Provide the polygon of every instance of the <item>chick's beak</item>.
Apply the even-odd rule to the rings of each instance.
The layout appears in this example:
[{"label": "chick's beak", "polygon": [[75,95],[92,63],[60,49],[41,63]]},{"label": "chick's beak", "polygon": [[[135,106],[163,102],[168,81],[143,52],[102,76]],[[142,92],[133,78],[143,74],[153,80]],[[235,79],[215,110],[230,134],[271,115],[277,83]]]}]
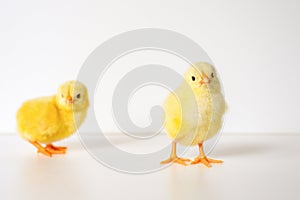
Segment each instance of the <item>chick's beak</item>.
[{"label": "chick's beak", "polygon": [[210,79],[203,73],[202,73],[200,82],[198,83],[201,85],[205,84],[209,84],[210,83]]},{"label": "chick's beak", "polygon": [[70,104],[74,102],[73,101],[72,97],[68,95],[66,98],[66,102]]}]

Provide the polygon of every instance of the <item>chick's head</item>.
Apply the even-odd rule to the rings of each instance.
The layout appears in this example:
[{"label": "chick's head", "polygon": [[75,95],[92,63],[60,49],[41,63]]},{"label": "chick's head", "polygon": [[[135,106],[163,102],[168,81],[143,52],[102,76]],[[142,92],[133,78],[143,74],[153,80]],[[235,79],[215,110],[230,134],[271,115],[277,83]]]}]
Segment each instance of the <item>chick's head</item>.
[{"label": "chick's head", "polygon": [[86,89],[85,85],[78,81],[68,81],[60,86],[56,95],[56,100],[59,107],[66,110],[80,111],[88,108],[89,104],[87,88]]},{"label": "chick's head", "polygon": [[185,73],[184,78],[187,84],[188,83],[192,89],[196,89],[200,88],[205,85],[211,88],[218,88],[219,86],[219,82],[215,68],[211,65],[207,63],[203,62],[198,62],[200,63],[196,63],[190,66]]}]

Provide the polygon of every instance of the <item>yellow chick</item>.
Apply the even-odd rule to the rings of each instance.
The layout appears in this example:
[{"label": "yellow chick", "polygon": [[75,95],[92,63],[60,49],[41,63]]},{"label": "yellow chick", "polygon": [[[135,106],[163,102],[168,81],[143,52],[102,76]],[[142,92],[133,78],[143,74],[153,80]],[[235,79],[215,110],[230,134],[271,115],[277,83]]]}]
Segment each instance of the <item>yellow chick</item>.
[{"label": "yellow chick", "polygon": [[[210,168],[210,163],[222,163],[222,161],[208,158],[206,156],[203,149],[203,142],[217,134],[221,128],[223,123],[223,116],[226,109],[226,105],[217,74],[213,66],[207,63],[199,62],[189,67],[184,76],[184,81],[174,92],[170,93],[164,103],[165,117],[164,127],[169,137],[173,140],[172,145],[172,151],[169,159],[162,161],[161,164],[166,164],[172,162],[178,163],[184,165],[201,163]],[[176,144],[178,143],[187,146],[198,145],[200,154],[192,161],[188,159],[178,157],[176,153]]]},{"label": "yellow chick", "polygon": [[[83,122],[86,117],[89,104],[87,89],[83,84],[77,81],[68,81],[59,87],[56,95],[47,97],[43,97],[30,100],[24,103],[19,109],[17,113],[17,122],[18,130],[22,138],[28,141],[38,149],[38,152],[50,157],[54,154],[65,154],[68,147],[62,147],[54,146],[52,143],[71,136]],[[46,145],[42,147],[41,143]]]}]

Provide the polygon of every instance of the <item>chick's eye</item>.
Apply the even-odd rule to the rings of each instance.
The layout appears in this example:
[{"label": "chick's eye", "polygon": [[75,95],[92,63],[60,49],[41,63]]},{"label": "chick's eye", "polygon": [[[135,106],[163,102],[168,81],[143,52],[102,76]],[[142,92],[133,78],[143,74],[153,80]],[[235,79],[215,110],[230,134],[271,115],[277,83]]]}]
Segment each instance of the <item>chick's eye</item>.
[{"label": "chick's eye", "polygon": [[211,77],[214,78],[214,73],[211,73]]},{"label": "chick's eye", "polygon": [[195,79],[195,76],[190,77],[192,78],[192,81],[195,81],[196,77]]},{"label": "chick's eye", "polygon": [[61,98],[64,98],[64,96],[65,95],[61,94]]},{"label": "chick's eye", "polygon": [[79,99],[81,96],[80,94],[76,94],[78,95],[75,97]]}]

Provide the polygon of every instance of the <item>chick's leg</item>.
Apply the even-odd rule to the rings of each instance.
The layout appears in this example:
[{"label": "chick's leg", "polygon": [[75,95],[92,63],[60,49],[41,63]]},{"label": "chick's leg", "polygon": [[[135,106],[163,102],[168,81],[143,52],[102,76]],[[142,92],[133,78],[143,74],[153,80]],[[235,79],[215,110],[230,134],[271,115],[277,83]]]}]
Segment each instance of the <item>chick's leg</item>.
[{"label": "chick's leg", "polygon": [[65,154],[67,149],[67,147],[54,146],[53,144],[47,144],[45,148],[46,148],[46,150],[52,154]]},{"label": "chick's leg", "polygon": [[176,153],[176,142],[172,142],[172,149],[171,153],[170,158],[167,159],[161,162],[161,164],[167,164],[172,162],[180,164],[185,166],[187,165],[186,162],[190,162],[190,160],[188,159],[178,157]]},{"label": "chick's leg", "polygon": [[42,153],[43,154],[46,156],[50,157],[53,155],[51,153],[47,151],[47,149],[37,142],[35,141],[28,141],[38,149],[38,153]]},{"label": "chick's leg", "polygon": [[208,167],[211,167],[211,163],[223,163],[223,161],[221,160],[216,160],[209,158],[207,158],[204,152],[203,148],[203,144],[201,142],[199,145],[198,143],[199,151],[199,156],[195,158],[193,162],[190,163],[192,164],[196,164],[201,163]]}]

